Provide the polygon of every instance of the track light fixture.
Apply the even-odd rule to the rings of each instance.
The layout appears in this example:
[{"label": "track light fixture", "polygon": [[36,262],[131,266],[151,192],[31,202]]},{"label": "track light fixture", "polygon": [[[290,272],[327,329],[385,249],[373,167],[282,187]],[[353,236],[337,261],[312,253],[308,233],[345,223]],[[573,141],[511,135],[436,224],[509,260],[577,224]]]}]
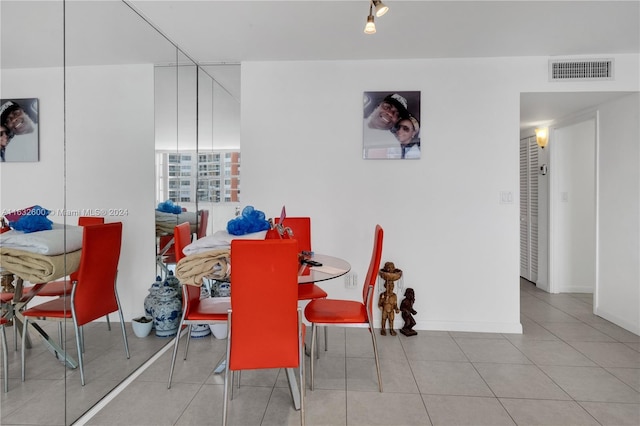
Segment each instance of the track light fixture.
[{"label": "track light fixture", "polygon": [[366,34],[372,34],[376,33],[376,29],[374,19],[374,11],[375,13],[375,17],[380,17],[384,15],[389,9],[381,0],[370,0],[370,4],[369,13],[365,27],[364,32]]},{"label": "track light fixture", "polygon": [[376,17],[380,17],[387,13],[389,9],[381,0],[372,0]]},{"label": "track light fixture", "polygon": [[364,33],[367,34],[374,34],[376,33],[376,29],[374,21],[374,17],[372,13],[372,6],[370,3],[370,8],[368,17],[367,18],[367,22],[364,29]]}]

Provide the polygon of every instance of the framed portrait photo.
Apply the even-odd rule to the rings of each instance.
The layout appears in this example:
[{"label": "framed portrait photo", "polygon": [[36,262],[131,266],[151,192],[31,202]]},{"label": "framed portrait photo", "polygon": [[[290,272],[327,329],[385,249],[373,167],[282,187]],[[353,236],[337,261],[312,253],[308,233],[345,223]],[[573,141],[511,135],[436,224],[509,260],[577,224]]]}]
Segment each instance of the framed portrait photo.
[{"label": "framed portrait photo", "polygon": [[38,98],[25,98],[23,99],[0,99],[0,162],[35,162],[39,161]]},{"label": "framed portrait photo", "polygon": [[420,108],[421,96],[420,91],[371,91],[364,92],[363,107],[363,159],[417,159],[421,158],[420,143]]}]

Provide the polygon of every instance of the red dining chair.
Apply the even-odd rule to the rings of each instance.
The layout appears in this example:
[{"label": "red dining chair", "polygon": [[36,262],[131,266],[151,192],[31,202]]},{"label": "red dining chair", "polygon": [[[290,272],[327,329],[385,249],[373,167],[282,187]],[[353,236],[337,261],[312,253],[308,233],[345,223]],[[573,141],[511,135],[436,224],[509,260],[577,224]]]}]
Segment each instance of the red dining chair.
[{"label": "red dining chair", "polygon": [[[377,346],[373,322],[373,300],[382,251],[383,235],[383,230],[380,225],[376,225],[373,249],[367,274],[363,285],[362,302],[358,301],[331,299],[319,299],[309,302],[305,309],[305,318],[312,323],[311,352],[314,354],[316,330],[318,325],[350,327],[368,327],[372,338],[373,347],[379,387],[379,391],[382,392],[382,384]],[[311,389],[314,390],[314,360],[312,355],[310,363],[311,369]]]},{"label": "red dining chair", "polygon": [[198,220],[197,232],[196,236],[198,240],[206,236],[206,233],[208,224],[209,214],[209,210],[201,210],[200,213]]},{"label": "red dining chair", "polygon": [[168,255],[163,256],[163,261],[166,265],[173,264],[177,264],[184,256],[183,249],[192,242],[191,228],[189,222],[184,222],[174,227],[173,242],[173,252]]},{"label": "red dining chair", "polygon": [[[68,279],[59,280],[48,282],[38,291],[37,296],[46,297],[61,297],[70,295],[72,288],[72,283],[77,280],[77,272],[75,272],[70,274]],[[96,216],[80,216],[78,219],[78,226],[84,227],[89,226],[102,224],[106,223],[104,217]],[[60,343],[62,344],[62,323],[59,324],[58,334]],[[109,316],[105,315],[108,331],[111,331],[111,326]],[[31,291],[31,287],[23,287],[23,294],[26,295]]]},{"label": "red dining chair", "polygon": [[119,315],[126,356],[130,357],[124,319],[117,291],[116,281],[118,264],[120,255],[122,235],[122,222],[115,222],[107,224],[88,226],[84,229],[81,258],[76,281],[74,281],[71,296],[55,299],[27,309],[22,312],[24,318],[22,338],[22,381],[25,381],[25,354],[26,332],[28,324],[30,318],[38,319],[64,321],[71,319],[73,321],[81,380],[83,387],[85,383],[83,356],[83,337],[80,327],[101,317],[117,311]]},{"label": "red dining chair", "polygon": [[[311,217],[286,217],[282,223],[283,227],[291,229],[293,235],[292,238],[298,241],[298,248],[300,252],[304,251],[311,252]],[[313,283],[305,283],[298,286],[298,300],[310,300],[326,298],[329,295],[320,287]],[[327,327],[324,327],[324,334],[325,352],[328,348],[328,338]],[[280,218],[275,218],[275,224],[280,224]]]},{"label": "red dining chair", "polygon": [[4,325],[9,321],[5,318],[0,316],[0,323],[1,343],[2,347],[3,367],[3,376],[4,392],[8,392],[8,348],[6,334]]},{"label": "red dining chair", "polygon": [[[185,351],[184,360],[187,359],[188,350],[192,326],[194,324],[212,324],[226,322],[227,316],[226,311],[228,304],[220,304],[219,298],[205,298],[201,299],[201,288],[198,286],[182,284],[183,298],[183,311],[182,316],[175,339],[168,383],[168,388],[170,388],[181,334],[180,332],[186,324],[188,326],[187,335],[187,341]],[[184,257],[183,249],[190,243],[191,233],[189,223],[182,223],[174,228],[176,264]]]},{"label": "red dining chair", "polygon": [[[49,297],[59,297],[70,294],[72,286],[72,282],[77,280],[77,273],[71,273],[69,279],[53,281],[47,283],[42,289],[38,291],[38,296]],[[78,219],[78,225],[83,227],[100,224],[104,224],[104,217],[92,216],[80,216]],[[31,290],[29,287],[25,287],[22,293],[26,293]],[[107,320],[109,328],[110,330],[110,325]]]},{"label": "red dining chair", "polygon": [[304,328],[297,297],[298,246],[295,240],[232,240],[231,245],[231,281],[232,285],[231,308],[228,313],[227,367],[225,371],[223,414],[223,426],[228,423],[229,389],[233,381],[229,373],[244,370],[285,368],[290,369],[298,369],[299,391],[301,424],[305,423],[304,404]]}]

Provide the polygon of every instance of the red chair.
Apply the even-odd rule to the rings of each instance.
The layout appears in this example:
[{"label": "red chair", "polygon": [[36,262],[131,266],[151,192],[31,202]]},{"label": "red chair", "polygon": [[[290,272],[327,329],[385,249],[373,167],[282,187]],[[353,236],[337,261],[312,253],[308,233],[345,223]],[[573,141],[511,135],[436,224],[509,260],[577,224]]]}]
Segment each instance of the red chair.
[{"label": "red chair", "polygon": [[175,251],[174,255],[173,262],[177,264],[181,259],[185,257],[183,251],[185,247],[191,243],[191,234],[190,225],[187,221],[174,227],[174,243]]},{"label": "red chair", "polygon": [[[373,321],[373,300],[382,251],[383,235],[383,228],[376,224],[373,250],[368,270],[363,287],[363,301],[340,300],[334,299],[319,299],[309,302],[305,309],[305,318],[312,323],[311,352],[315,350],[315,344],[316,329],[318,325],[329,325],[347,327],[368,327],[372,338],[376,367],[380,392],[382,392],[382,384],[378,354]],[[314,389],[314,360],[311,356],[311,389]]]},{"label": "red chair", "polygon": [[[47,283],[38,291],[37,296],[46,297],[61,297],[70,295],[72,288],[72,283],[77,280],[77,272],[75,272],[70,274],[68,279],[53,281]],[[83,227],[97,225],[106,223],[104,217],[94,216],[80,216],[78,219],[78,225]],[[58,332],[60,344],[62,345],[62,323],[60,323]],[[31,291],[31,286],[23,288],[23,294],[26,295]],[[105,316],[109,332],[111,328],[109,316]]]},{"label": "red chair", "polygon": [[[174,349],[171,364],[168,385],[170,389],[180,337],[183,326],[188,325],[187,340],[185,351],[184,359],[186,361],[192,326],[194,324],[210,324],[226,322],[227,318],[226,310],[229,305],[221,305],[219,298],[205,298],[201,300],[201,287],[190,285],[182,285],[183,297],[183,312],[182,317],[174,343]],[[184,257],[183,250],[190,242],[191,235],[189,223],[182,223],[174,228],[175,250],[177,263]]]},{"label": "red chair", "polygon": [[[38,296],[49,297],[60,297],[71,294],[72,282],[77,280],[77,273],[72,273],[68,279],[49,282],[38,292]],[[88,226],[100,224],[104,224],[104,217],[92,216],[80,216],[78,219],[78,226]],[[27,287],[23,289],[23,295],[29,292],[31,288]],[[108,326],[110,331],[110,324],[107,319]]]},{"label": "red chair", "polygon": [[79,268],[77,272],[77,281],[74,281],[71,296],[55,299],[22,311],[24,318],[22,338],[22,380],[25,381],[25,355],[26,331],[30,318],[49,319],[60,321],[72,320],[76,339],[76,345],[82,385],[85,385],[83,357],[83,337],[81,331],[82,326],[101,317],[117,311],[119,315],[126,355],[130,357],[124,319],[116,288],[116,279],[121,247],[122,233],[122,222],[117,222],[100,225],[88,226],[84,229],[82,251]]},{"label": "red chair", "polygon": [[2,345],[3,368],[3,372],[4,392],[8,392],[8,354],[7,341],[5,329],[4,325],[9,321],[5,318],[0,316],[0,329]]},{"label": "red chair", "polygon": [[172,264],[177,264],[184,256],[183,249],[192,242],[191,229],[189,222],[184,222],[174,227],[173,242],[173,250],[170,254],[163,256],[163,263],[167,265]]},{"label": "red chair", "polygon": [[[310,217],[286,217],[281,225],[292,230],[293,238],[298,241],[298,247],[299,251],[312,251],[311,240],[311,221]],[[298,300],[310,300],[326,298],[328,295],[322,288],[313,283],[306,283],[298,285]],[[324,328],[325,352],[328,348],[328,340],[327,327]],[[276,218],[275,223],[280,224],[280,218]]]},{"label": "red chair", "polygon": [[[298,369],[299,392],[301,424],[304,424],[304,329],[297,297],[298,246],[295,240],[233,240],[231,244],[231,279],[232,287],[231,308],[228,315],[227,367],[225,373],[223,416],[223,425],[227,425],[229,399],[230,373],[242,370],[283,368]],[[290,386],[295,386],[296,380],[294,376]]]},{"label": "red chair", "polygon": [[198,240],[206,236],[207,227],[209,218],[209,210],[201,210],[200,213],[198,220],[197,232],[196,236]]}]

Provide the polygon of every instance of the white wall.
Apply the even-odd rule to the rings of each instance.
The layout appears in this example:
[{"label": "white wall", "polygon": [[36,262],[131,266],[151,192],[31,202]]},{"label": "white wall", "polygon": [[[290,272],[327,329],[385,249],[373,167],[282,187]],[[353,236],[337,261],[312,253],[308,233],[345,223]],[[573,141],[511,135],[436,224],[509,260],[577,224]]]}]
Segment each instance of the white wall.
[{"label": "white wall", "polygon": [[[616,81],[549,84],[547,80],[547,58],[521,58],[387,61],[249,62],[242,66],[242,200],[275,217],[284,203],[290,215],[312,215],[314,250],[347,258],[362,283],[371,251],[374,225],[379,222],[386,230],[382,261],[392,261],[405,273],[404,286],[416,289],[417,328],[497,332],[519,332],[518,204],[500,204],[500,191],[511,191],[518,200],[519,92],[580,91],[638,91],[638,55],[617,56]],[[128,208],[118,284],[128,319],[138,313],[154,274],[153,193],[153,69],[149,66],[71,69],[68,106],[77,118],[67,123],[69,151],[67,203],[76,207]],[[611,291],[603,286],[597,301],[598,315],[637,329],[638,273],[638,111],[637,96],[624,104],[601,110],[602,134],[615,141],[600,158],[600,284],[615,287]],[[62,134],[62,73],[60,69],[2,70],[2,97],[39,97],[41,111],[41,162],[0,166],[1,207],[10,209],[38,203],[57,208],[64,205]],[[421,90],[422,98],[423,157],[420,161],[362,160],[362,93],[367,90]],[[324,284],[332,297],[358,298],[358,291],[345,289],[341,279]],[[625,197],[617,196],[621,183]],[[620,127],[620,119],[632,124]]]},{"label": "white wall", "polygon": [[596,122],[594,116],[572,124],[554,126],[552,134],[553,145],[549,147],[552,158],[551,162],[552,184],[551,199],[553,228],[552,245],[552,263],[554,267],[551,288],[554,293],[572,292],[593,293],[596,279]]},{"label": "white wall", "polygon": [[640,163],[640,130],[639,126],[640,108],[640,95],[634,94],[600,106],[599,111],[599,171],[598,230],[599,234],[597,284],[594,305],[595,313],[635,333],[640,334]]},{"label": "white wall", "polygon": [[[242,200],[274,217],[284,203],[289,214],[313,216],[313,242],[315,251],[338,255],[349,260],[361,283],[369,260],[374,226],[378,222],[386,230],[382,262],[393,261],[404,273],[404,286],[416,289],[417,330],[432,329],[496,332],[520,332],[519,311],[519,228],[518,203],[500,204],[500,191],[512,191],[514,200],[518,199],[519,92],[638,90],[638,56],[628,55],[617,58],[617,80],[604,82],[550,83],[547,78],[547,58],[506,58],[376,61],[256,62],[242,63]],[[362,92],[366,91],[420,90],[422,95],[422,159],[418,161],[384,160],[362,160]],[[358,291],[345,289],[341,279],[323,284],[332,297],[358,298]]]},{"label": "white wall", "polygon": [[[121,256],[119,265],[118,288],[126,320],[143,312],[143,301],[155,275],[154,174],[153,69],[151,65],[67,68],[66,83],[66,154],[63,146],[63,79],[61,69],[2,70],[2,97],[38,97],[40,101],[40,138],[41,154],[39,163],[4,163],[0,169],[2,192],[1,197],[2,209],[20,208],[36,203],[55,211],[66,208],[68,212],[85,209],[107,210],[106,222],[122,221],[124,226]],[[65,216],[50,216],[53,221],[63,223]],[[67,223],[76,225],[77,217],[67,217]]]}]

